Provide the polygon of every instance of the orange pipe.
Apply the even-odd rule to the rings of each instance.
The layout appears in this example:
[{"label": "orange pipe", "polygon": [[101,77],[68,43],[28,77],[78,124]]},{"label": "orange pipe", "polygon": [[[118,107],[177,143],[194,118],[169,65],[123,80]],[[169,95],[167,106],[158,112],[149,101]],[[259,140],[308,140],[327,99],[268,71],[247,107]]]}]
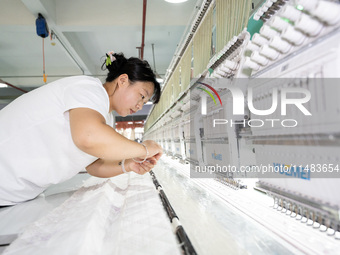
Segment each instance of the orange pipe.
[{"label": "orange pipe", "polygon": [[143,0],[143,14],[142,31],[142,36],[141,53],[141,58],[143,61],[144,54],[144,50],[145,34],[145,26],[146,16],[147,0]]}]

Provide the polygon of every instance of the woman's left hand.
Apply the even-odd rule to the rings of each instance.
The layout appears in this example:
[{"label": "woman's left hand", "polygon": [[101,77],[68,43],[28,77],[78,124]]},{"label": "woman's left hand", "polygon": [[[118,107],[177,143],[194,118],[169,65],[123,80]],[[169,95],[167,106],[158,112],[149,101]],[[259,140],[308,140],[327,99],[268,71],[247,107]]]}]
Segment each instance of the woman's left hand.
[{"label": "woman's left hand", "polygon": [[132,171],[138,174],[140,174],[142,175],[146,173],[151,171],[153,167],[157,164],[157,160],[155,157],[151,157],[146,160],[146,161],[142,163],[138,163],[134,161],[131,159],[125,160],[127,171]]}]

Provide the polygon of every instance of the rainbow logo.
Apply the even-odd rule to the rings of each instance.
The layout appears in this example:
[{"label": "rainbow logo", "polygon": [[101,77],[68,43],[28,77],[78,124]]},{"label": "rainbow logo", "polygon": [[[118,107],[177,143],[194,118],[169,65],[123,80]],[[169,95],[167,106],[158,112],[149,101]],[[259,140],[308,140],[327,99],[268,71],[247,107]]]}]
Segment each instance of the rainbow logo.
[{"label": "rainbow logo", "polygon": [[[222,107],[222,102],[220,97],[216,90],[211,86],[207,84],[200,82],[196,82],[207,87],[212,91],[214,92],[214,93],[217,97],[218,98],[221,105]],[[205,92],[211,97],[215,104],[215,105],[217,104],[215,99],[212,93],[209,91],[203,88],[199,87],[197,89],[203,90]]]}]

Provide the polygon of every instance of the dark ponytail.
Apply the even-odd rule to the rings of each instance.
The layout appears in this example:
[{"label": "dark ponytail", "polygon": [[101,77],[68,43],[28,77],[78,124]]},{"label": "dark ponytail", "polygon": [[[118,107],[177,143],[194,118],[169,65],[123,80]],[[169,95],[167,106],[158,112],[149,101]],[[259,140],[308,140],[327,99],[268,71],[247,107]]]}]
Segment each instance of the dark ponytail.
[{"label": "dark ponytail", "polygon": [[131,57],[127,60],[122,53],[115,53],[111,55],[116,59],[107,65],[107,62],[105,61],[102,66],[102,70],[108,70],[109,72],[105,82],[110,82],[114,80],[122,74],[127,74],[129,78],[132,83],[137,81],[146,82],[152,82],[154,85],[154,93],[151,99],[154,104],[158,103],[160,99],[161,90],[160,85],[157,81],[155,75],[147,61],[139,59],[140,58]]}]

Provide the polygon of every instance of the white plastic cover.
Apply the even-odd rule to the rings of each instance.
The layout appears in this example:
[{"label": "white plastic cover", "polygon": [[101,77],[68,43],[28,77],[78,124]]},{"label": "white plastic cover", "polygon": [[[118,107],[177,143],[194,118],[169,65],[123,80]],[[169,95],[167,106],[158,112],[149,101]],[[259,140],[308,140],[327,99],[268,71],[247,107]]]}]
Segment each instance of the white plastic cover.
[{"label": "white plastic cover", "polygon": [[61,205],[42,218],[26,228],[24,232],[2,254],[18,254],[22,255],[29,254],[42,255],[51,254],[74,254],[89,255],[98,254],[102,255],[109,254],[180,254],[177,242],[171,228],[170,222],[165,212],[160,199],[149,175],[142,176],[131,173],[108,179],[102,179],[91,177],[83,186]]}]

